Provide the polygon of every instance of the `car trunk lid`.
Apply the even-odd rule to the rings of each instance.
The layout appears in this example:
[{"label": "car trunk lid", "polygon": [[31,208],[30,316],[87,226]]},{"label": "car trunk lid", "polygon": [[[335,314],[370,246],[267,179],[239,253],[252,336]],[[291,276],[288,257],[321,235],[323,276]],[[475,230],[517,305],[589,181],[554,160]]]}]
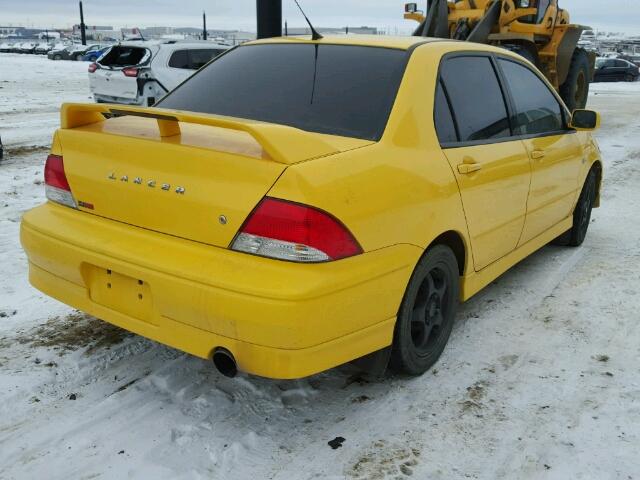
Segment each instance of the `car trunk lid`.
[{"label": "car trunk lid", "polygon": [[108,105],[66,105],[62,109],[62,127],[56,134],[61,146],[67,178],[80,210],[147,229],[227,248],[249,214],[264,196],[288,165],[367,145],[369,141],[309,133],[291,127],[215,116],[157,109]]}]

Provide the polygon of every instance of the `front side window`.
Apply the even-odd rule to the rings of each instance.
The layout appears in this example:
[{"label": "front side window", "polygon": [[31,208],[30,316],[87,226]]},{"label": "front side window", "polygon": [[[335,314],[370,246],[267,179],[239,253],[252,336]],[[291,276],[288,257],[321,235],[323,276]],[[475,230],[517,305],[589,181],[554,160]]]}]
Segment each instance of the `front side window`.
[{"label": "front side window", "polygon": [[547,86],[536,74],[522,64],[510,60],[498,59],[499,63],[512,96],[515,109],[515,118],[514,133],[520,135],[536,135],[557,132],[564,130],[563,108]]},{"label": "front side window", "polygon": [[503,94],[490,58],[482,56],[463,56],[445,60],[440,69],[441,78],[452,108],[454,120],[457,126],[459,141],[468,142],[498,139],[510,137],[511,133],[507,109]]},{"label": "front side window", "polygon": [[157,107],[221,115],[286,125],[309,131],[378,141],[383,134],[408,60],[407,51],[385,48],[353,46],[283,43],[242,46],[218,57],[161,100]]}]

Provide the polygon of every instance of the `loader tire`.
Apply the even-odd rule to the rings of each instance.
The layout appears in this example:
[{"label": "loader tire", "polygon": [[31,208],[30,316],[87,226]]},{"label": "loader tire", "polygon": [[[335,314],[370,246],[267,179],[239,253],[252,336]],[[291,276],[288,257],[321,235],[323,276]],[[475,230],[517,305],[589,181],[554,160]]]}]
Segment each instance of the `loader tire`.
[{"label": "loader tire", "polygon": [[571,112],[577,109],[584,109],[587,103],[589,91],[589,81],[590,77],[589,70],[589,61],[587,53],[584,49],[576,48],[573,54],[567,78],[565,82],[560,89],[560,95]]}]

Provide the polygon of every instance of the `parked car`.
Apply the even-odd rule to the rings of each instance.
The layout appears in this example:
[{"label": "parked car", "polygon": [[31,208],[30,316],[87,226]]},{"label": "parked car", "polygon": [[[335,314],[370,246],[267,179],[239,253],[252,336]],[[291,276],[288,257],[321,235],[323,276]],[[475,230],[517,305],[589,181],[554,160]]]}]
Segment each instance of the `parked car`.
[{"label": "parked car", "polygon": [[17,47],[17,51],[18,53],[27,54],[33,54],[37,45],[37,43],[33,42],[23,42]]},{"label": "parked car", "polygon": [[640,75],[640,68],[635,64],[623,59],[615,58],[600,58],[596,60],[596,68],[594,74],[594,82],[606,82],[623,81],[632,82],[637,80]]},{"label": "parked car", "polygon": [[13,49],[13,45],[14,44],[5,42],[5,43],[0,44],[0,52],[5,53],[13,52],[12,51]]},{"label": "parked car", "polygon": [[72,53],[72,58],[77,61],[83,61],[85,56],[95,52],[98,52],[107,46],[100,44],[95,44],[93,45],[88,45],[82,48],[77,47]]},{"label": "parked car", "polygon": [[48,58],[54,60],[75,60],[80,61],[85,54],[90,51],[95,51],[103,47],[98,44],[85,45],[77,44],[73,44],[63,48],[59,50],[53,50],[48,53]]},{"label": "parked car", "polygon": [[515,53],[487,45],[412,37],[334,36],[315,41],[291,38],[250,42],[216,58],[152,107],[91,104],[64,104],[45,169],[47,203],[24,214],[20,236],[29,260],[29,279],[36,288],[65,303],[118,326],[212,361],[223,374],[233,376],[239,370],[271,378],[300,378],[370,354],[411,375],[422,374],[438,360],[450,336],[459,300],[467,300],[514,265],[552,241],[575,247],[584,243],[593,207],[599,206],[602,165],[593,130],[600,124],[597,112],[580,110],[570,113],[553,87],[533,65]]},{"label": "parked car", "polygon": [[46,42],[41,42],[36,46],[35,51],[36,54],[45,55],[50,51],[53,49],[53,45],[50,44]]},{"label": "parked car", "polygon": [[228,46],[207,42],[174,42],[164,43],[139,41],[123,43],[112,47],[95,63],[89,66],[90,89],[98,103],[116,103],[140,105],[152,105],[213,58],[229,49]]},{"label": "parked car", "polygon": [[82,58],[82,61],[94,62],[98,59],[110,48],[112,48],[110,46],[106,46],[99,49],[93,50],[88,51]]}]

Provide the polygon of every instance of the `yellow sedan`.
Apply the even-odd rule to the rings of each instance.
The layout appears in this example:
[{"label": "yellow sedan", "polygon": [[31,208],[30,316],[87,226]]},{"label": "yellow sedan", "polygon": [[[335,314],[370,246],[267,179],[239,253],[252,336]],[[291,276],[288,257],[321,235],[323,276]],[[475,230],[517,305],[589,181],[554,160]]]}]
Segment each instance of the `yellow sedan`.
[{"label": "yellow sedan", "polygon": [[599,126],[598,114],[584,110],[569,112],[551,86],[529,62],[508,51],[482,45],[416,37],[346,36],[316,40],[280,38],[248,43],[220,55],[152,108],[111,105],[65,104],[45,167],[46,203],[24,214],[20,238],[29,258],[30,282],[47,295],[113,324],[213,362],[224,375],[234,376],[238,370],[271,378],[301,378],[365,356],[410,374],[422,374],[438,360],[450,336],[458,303],[468,299],[516,263],[551,241],[578,247],[585,238],[593,207],[599,204],[602,169],[599,149],[589,132]]}]

